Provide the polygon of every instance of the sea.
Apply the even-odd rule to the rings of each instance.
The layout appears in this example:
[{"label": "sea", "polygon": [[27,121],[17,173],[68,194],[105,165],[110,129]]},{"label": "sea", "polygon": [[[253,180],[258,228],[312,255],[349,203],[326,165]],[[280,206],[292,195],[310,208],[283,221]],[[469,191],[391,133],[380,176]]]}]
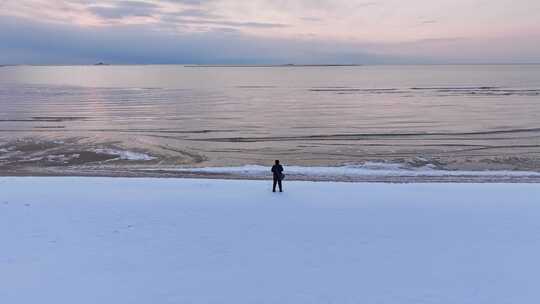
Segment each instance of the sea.
[{"label": "sea", "polygon": [[373,168],[400,168],[404,170],[460,171],[540,172],[540,65],[446,65],[264,66],[105,65],[95,66],[0,66],[0,174],[54,174],[129,175],[136,171],[166,175],[192,168],[249,168],[271,165],[275,158],[294,168]]}]

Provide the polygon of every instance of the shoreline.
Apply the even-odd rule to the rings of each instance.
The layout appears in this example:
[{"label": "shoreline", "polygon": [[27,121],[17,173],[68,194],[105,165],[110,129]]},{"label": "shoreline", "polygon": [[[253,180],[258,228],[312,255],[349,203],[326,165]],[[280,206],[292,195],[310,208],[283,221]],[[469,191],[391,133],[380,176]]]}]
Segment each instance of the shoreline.
[{"label": "shoreline", "polygon": [[[158,169],[149,170],[125,169],[118,168],[114,172],[110,170],[75,170],[71,171],[67,170],[59,171],[48,170],[36,171],[0,171],[0,178],[19,177],[40,177],[47,178],[62,177],[117,178],[140,179],[148,178],[160,180],[163,179],[187,179],[210,180],[272,181],[271,175],[266,176],[229,173],[217,173],[186,171],[187,172]],[[424,184],[422,183],[435,184],[447,183],[456,184],[495,184],[499,183],[508,184],[540,184],[540,176],[506,176],[502,175],[484,176],[397,176],[319,176],[313,175],[309,176],[290,174],[286,175],[285,183],[290,181],[315,182],[361,183],[416,184]]]},{"label": "shoreline", "polygon": [[[248,150],[232,154],[216,148],[196,148],[189,146],[172,147],[167,145],[152,144],[141,140],[128,144],[70,138],[40,139],[32,138],[23,138],[15,140],[0,140],[0,176],[73,176],[180,178],[245,180],[271,180],[269,159],[281,158],[285,164],[286,180],[336,182],[418,183],[540,183],[540,159],[533,153],[527,156],[518,156],[501,153],[493,155],[463,156],[443,155],[439,153],[401,153],[392,157],[383,155],[359,155],[355,157],[346,157],[346,152],[340,152],[338,157],[332,154],[324,154],[317,159],[312,154],[306,153],[291,154],[284,151],[277,151],[270,154],[262,149],[253,152]],[[36,117],[45,120],[58,120],[58,117]]]}]

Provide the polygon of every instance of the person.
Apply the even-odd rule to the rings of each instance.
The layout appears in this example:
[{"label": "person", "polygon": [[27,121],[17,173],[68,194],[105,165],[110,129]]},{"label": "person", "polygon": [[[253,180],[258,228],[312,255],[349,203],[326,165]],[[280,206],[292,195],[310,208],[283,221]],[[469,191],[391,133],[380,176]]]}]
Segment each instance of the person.
[{"label": "person", "polygon": [[276,192],[276,185],[279,185],[279,188],[280,192],[283,192],[282,185],[282,181],[284,177],[283,171],[284,171],[282,164],[281,166],[279,160],[275,160],[275,164],[272,167],[271,171],[273,174],[273,192]]}]

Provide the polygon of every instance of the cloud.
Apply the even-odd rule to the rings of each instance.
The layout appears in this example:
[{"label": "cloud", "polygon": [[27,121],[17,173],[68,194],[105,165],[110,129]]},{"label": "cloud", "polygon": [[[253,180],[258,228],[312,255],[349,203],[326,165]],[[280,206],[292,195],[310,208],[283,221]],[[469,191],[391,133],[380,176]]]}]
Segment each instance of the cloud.
[{"label": "cloud", "polygon": [[232,21],[224,20],[218,17],[214,19],[202,18],[183,18],[181,13],[180,17],[176,14],[171,14],[163,16],[161,20],[168,24],[185,25],[210,25],[225,26],[247,28],[285,28],[290,25],[276,23],[254,22],[246,22]]},{"label": "cloud", "polygon": [[170,15],[185,17],[196,17],[215,18],[220,18],[221,16],[211,13],[209,11],[201,9],[196,9],[190,8],[192,9],[185,9],[179,12],[173,13]]},{"label": "cloud", "polygon": [[102,18],[109,19],[119,19],[132,16],[143,17],[150,16],[156,13],[158,6],[152,3],[136,1],[115,1],[114,4],[106,6],[104,5],[92,5],[88,6],[88,10],[97,16]]},{"label": "cloud", "polygon": [[336,51],[334,43],[261,38],[227,30],[216,30],[209,32],[180,34],[152,29],[145,26],[101,27],[91,28],[42,23],[11,17],[0,19],[0,38],[3,42],[0,46],[0,57],[4,60],[3,64],[90,64],[102,61],[115,64],[158,64],[165,63],[188,64],[266,64],[297,63],[373,63],[384,59],[358,51],[351,50],[351,46],[342,46]]},{"label": "cloud", "polygon": [[163,2],[178,3],[188,5],[198,5],[198,6],[215,1],[213,0],[160,0]]}]

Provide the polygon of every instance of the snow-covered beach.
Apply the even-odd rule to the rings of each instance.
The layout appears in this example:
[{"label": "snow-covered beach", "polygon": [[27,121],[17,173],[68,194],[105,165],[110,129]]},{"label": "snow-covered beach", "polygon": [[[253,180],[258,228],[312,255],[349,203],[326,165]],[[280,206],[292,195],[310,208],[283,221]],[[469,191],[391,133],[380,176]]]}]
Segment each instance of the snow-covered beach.
[{"label": "snow-covered beach", "polygon": [[491,303],[537,303],[540,295],[537,285],[540,278],[540,224],[540,184],[399,184],[286,182],[284,194],[272,194],[267,181],[47,177],[0,177],[0,303]]}]

